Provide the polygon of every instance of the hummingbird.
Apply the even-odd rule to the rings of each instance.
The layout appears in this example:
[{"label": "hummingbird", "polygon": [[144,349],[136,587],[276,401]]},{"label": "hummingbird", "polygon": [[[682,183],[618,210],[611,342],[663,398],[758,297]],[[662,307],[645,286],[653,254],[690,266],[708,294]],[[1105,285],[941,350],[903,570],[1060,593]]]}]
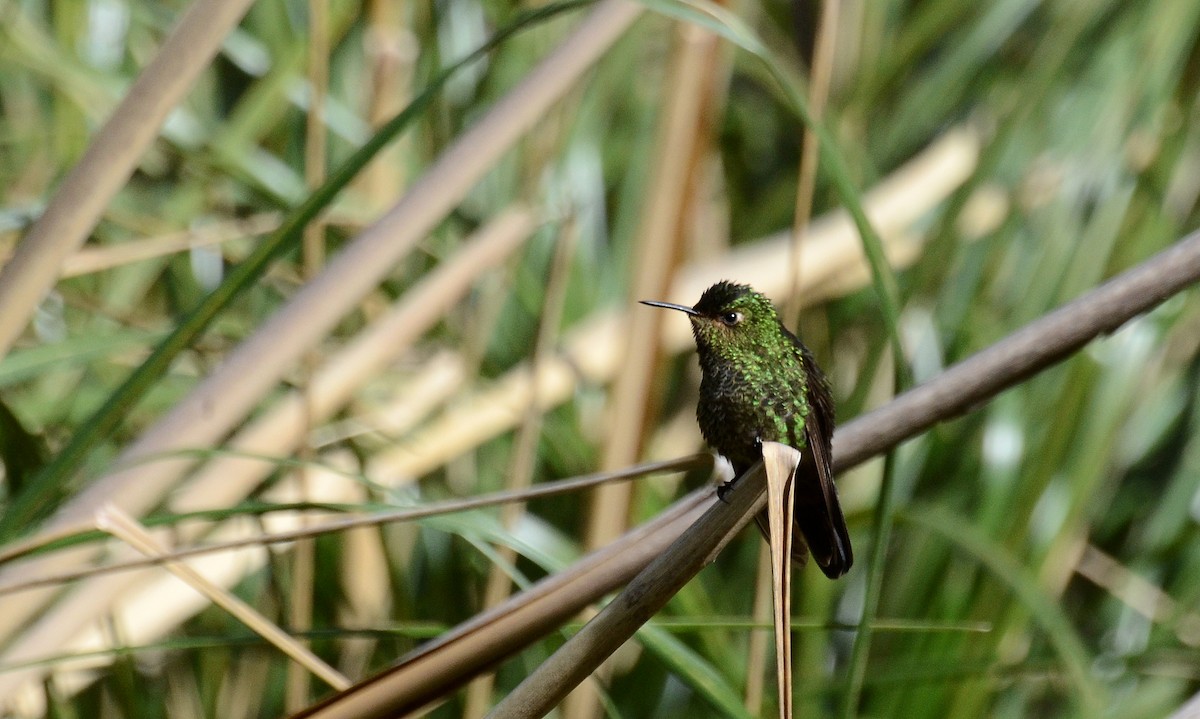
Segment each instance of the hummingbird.
[{"label": "hummingbird", "polygon": [[[738,478],[760,460],[762,443],[768,441],[784,443],[800,451],[803,458],[796,472],[794,522],[798,532],[791,557],[802,565],[806,560],[806,546],[824,573],[833,580],[848,572],[853,561],[850,539],[833,480],[831,443],[834,426],[834,407],[829,383],[808,349],[781,321],[770,299],[747,285],[721,281],[706,289],[694,307],[644,299],[641,304],[680,311],[689,316],[702,373],[696,419],[704,439],[718,453],[728,458]],[[755,517],[765,536],[768,530],[766,510]],[[732,480],[719,490],[720,497],[732,487]]]}]

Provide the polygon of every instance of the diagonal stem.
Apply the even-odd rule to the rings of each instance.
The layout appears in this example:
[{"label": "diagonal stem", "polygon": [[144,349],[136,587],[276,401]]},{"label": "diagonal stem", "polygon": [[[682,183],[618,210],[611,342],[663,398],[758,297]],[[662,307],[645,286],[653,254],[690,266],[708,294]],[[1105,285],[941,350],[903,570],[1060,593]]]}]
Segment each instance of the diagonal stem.
[{"label": "diagonal stem", "polygon": [[[846,470],[947,419],[961,415],[1005,389],[1066,358],[1094,338],[1110,332],[1200,279],[1200,234],[1192,233],[1176,244],[942,373],[936,378],[903,394],[883,407],[851,421],[834,437],[835,470]],[[726,541],[765,505],[762,475],[757,466],[738,482],[743,491],[730,493],[730,506],[715,504],[657,559],[649,564],[607,607],[524,680],[490,715],[494,718],[543,715],[648,620],[719,551]]]}]

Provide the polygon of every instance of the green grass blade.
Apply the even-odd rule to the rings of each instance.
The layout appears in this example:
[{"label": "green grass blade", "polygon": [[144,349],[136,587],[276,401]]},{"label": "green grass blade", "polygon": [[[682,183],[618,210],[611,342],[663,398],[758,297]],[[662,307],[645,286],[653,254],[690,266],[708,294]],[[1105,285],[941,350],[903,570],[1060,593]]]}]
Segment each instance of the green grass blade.
[{"label": "green grass blade", "polygon": [[1092,677],[1089,669],[1092,657],[1060,604],[1042,590],[1037,581],[1002,545],[987,536],[961,517],[942,508],[910,508],[896,514],[902,520],[938,535],[982,564],[992,575],[1009,588],[1043,630],[1062,661],[1072,685],[1071,698],[1079,705],[1081,716],[1099,717],[1108,701],[1107,692]]}]

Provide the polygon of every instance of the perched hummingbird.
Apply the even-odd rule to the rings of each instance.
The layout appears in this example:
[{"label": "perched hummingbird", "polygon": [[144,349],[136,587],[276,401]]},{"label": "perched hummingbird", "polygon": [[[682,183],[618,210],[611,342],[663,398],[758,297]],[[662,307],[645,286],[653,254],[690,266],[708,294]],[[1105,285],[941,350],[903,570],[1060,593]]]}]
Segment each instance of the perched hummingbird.
[{"label": "perched hummingbird", "polygon": [[[641,301],[647,305],[681,311],[689,315],[702,373],[696,419],[707,443],[729,460],[739,477],[761,458],[762,441],[777,441],[800,450],[803,458],[795,477],[795,525],[800,531],[791,556],[799,563],[806,561],[805,542],[824,573],[832,579],[847,573],[853,562],[851,544],[833,480],[831,442],[834,425],[834,409],[828,382],[806,346],[783,325],[770,299],[746,285],[722,281],[709,287],[693,307],[655,301]],[[766,534],[768,528],[765,510],[755,519]]]}]

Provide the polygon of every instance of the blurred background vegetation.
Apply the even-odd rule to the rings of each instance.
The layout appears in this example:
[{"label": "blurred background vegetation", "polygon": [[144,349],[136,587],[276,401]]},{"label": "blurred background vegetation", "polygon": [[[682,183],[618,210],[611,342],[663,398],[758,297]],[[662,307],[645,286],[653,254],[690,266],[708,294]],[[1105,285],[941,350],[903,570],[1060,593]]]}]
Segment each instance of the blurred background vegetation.
[{"label": "blurred background vegetation", "polygon": [[[649,288],[657,299],[693,303],[683,292],[725,278],[765,284],[832,376],[842,419],[880,404],[897,391],[887,316],[860,263],[805,286],[803,314],[780,276],[796,216],[821,218],[860,197],[837,187],[821,162],[810,191],[803,189],[804,129],[785,88],[801,91],[822,118],[850,184],[865,193],[945,138],[966,132],[981,144],[966,175],[915,205],[896,273],[905,366],[919,383],[1195,229],[1200,182],[1200,3],[1012,0],[729,4],[729,24],[711,6],[656,1],[485,174],[300,362],[289,362],[238,432],[316,386],[324,365],[399,306],[416,333],[328,410],[302,412],[299,433],[272,452],[236,441],[192,446],[205,462],[149,513],[180,544],[298,526],[314,519],[303,511],[264,513],[264,505],[319,501],[349,512],[492,491],[702,450],[692,417],[698,374],[680,319],[639,316],[631,302]],[[796,711],[805,716],[938,717],[1167,716],[1200,689],[1200,402],[1200,306],[1189,292],[986,405],[899,447],[888,464],[896,503],[869,652],[852,652],[864,602],[882,461],[841,480],[858,561],[851,575],[833,584],[812,568],[796,572]],[[591,3],[531,5],[465,0],[408,3],[259,0],[223,44],[0,364],[0,421],[7,507],[38,486],[47,466],[157,344],[384,123],[504,27],[520,30],[453,74],[374,163],[351,167],[353,179],[293,250],[265,268],[122,414],[82,463],[35,501],[39,519],[112,470],[114,457],[188,395],[312,277],[401,197],[556,47],[569,47]],[[527,514],[487,510],[352,532],[216,560],[223,584],[355,680],[506,594],[658,511],[708,475],[642,481],[622,491],[534,500]],[[84,580],[41,598],[0,641],[0,684],[8,712],[39,716],[279,716],[329,693],[229,615],[158,569],[131,577],[111,599]],[[0,242],[7,253],[24,235],[186,7],[182,2],[0,0]],[[762,541],[747,531],[608,667],[602,700],[578,699],[565,713],[630,717],[725,716],[748,695],[749,716],[773,711],[768,662],[752,629]],[[493,687],[455,693],[432,716],[476,716],[562,640],[555,636],[499,667]],[[489,231],[512,237],[454,288],[412,296],[419,283],[461,259]],[[53,643],[32,632],[37,618],[80,629]],[[766,267],[726,278],[749,251],[766,247]],[[7,522],[7,543],[34,535],[38,525]],[[230,465],[259,473],[230,490]],[[87,540],[119,559],[121,541]]]}]

